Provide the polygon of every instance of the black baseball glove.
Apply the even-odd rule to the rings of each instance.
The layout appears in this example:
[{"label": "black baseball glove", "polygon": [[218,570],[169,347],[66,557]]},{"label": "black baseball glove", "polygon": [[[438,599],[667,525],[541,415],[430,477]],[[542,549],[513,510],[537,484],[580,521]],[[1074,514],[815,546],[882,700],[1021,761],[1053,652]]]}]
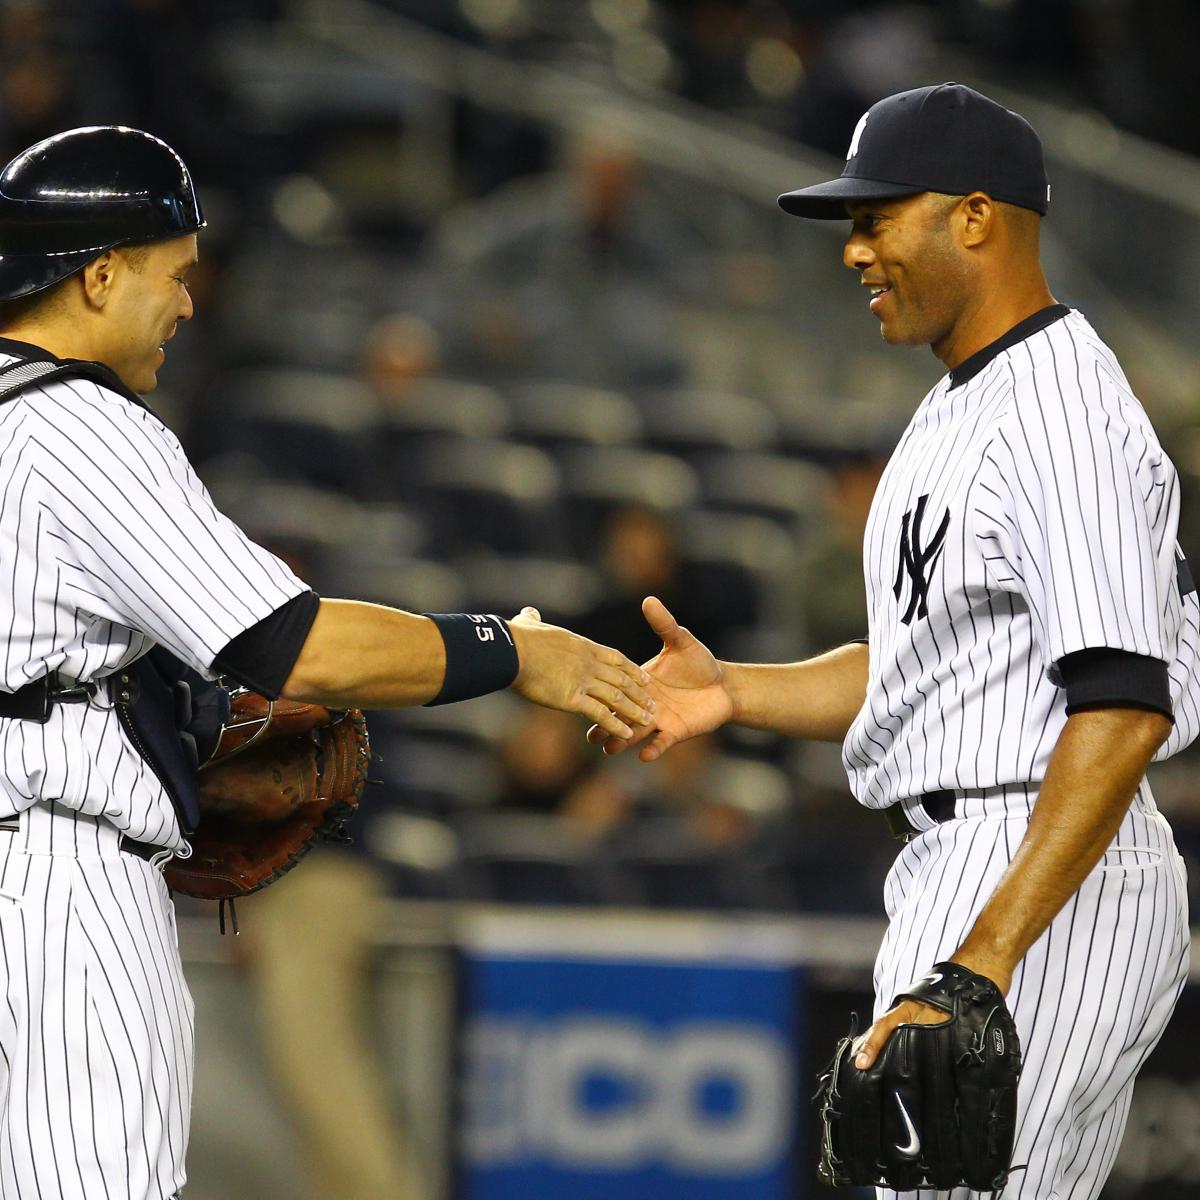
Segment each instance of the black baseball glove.
[{"label": "black baseball glove", "polygon": [[902,1191],[924,1186],[944,1190],[964,1184],[981,1192],[1003,1188],[1010,1169],[1015,1132],[1021,1053],[1014,1022],[995,983],[955,963],[943,962],[896,997],[892,1006],[907,998],[946,1012],[950,1019],[936,1025],[902,1024],[894,1030],[871,1067],[863,1071],[854,1066],[856,1029],[840,1041],[830,1066],[820,1077],[816,1100],[823,1125],[819,1175],[830,1186],[886,1186]]}]

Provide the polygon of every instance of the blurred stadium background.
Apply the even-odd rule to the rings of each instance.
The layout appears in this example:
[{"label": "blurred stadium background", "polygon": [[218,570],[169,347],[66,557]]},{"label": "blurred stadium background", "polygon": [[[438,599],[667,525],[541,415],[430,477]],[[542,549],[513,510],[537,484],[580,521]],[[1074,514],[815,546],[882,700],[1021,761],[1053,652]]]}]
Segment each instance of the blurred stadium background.
[{"label": "blurred stadium background", "polygon": [[[1044,138],[1054,192],[1045,249],[1056,296],[1083,309],[1116,349],[1184,477],[1184,546],[1200,554],[1200,220],[1200,107],[1193,102],[1200,8],[1193,0],[246,0],[5,0],[0,5],[0,131],[5,157],[65,126],[119,122],[153,130],[179,149],[196,174],[209,220],[194,285],[198,316],[173,344],[153,403],[180,435],[221,505],[322,591],[421,609],[515,611],[524,604],[638,657],[652,653],[636,604],[655,591],[724,657],[794,659],[864,631],[857,542],[878,471],[913,405],[939,373],[930,354],[884,349],[840,260],[840,227],[784,218],[775,194],[836,172],[856,119],[879,96],[942,78],[971,83],[1029,116]],[[795,1200],[814,1194],[809,1082],[853,1006],[864,1011],[890,843],[884,827],[850,802],[836,752],[739,732],[690,744],[651,769],[595,760],[574,720],[529,709],[505,693],[457,707],[373,716],[379,774],[350,848],[329,849],[241,911],[242,937],[221,939],[206,908],[181,908],[181,940],[197,1002],[200,1045],[189,1199],[508,1200],[606,1197]],[[1111,1197],[1191,1196],[1200,1179],[1199,985],[1192,987],[1140,1089]],[[1155,789],[1200,880],[1200,809],[1194,752],[1155,770]]]}]

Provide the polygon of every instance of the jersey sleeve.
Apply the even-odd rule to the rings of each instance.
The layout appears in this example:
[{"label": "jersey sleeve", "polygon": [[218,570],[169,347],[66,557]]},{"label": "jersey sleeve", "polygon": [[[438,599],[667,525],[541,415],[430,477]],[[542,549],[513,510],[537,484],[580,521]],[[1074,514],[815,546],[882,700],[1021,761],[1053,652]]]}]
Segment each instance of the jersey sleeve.
[{"label": "jersey sleeve", "polygon": [[33,450],[48,538],[57,557],[58,587],[77,611],[140,631],[199,671],[208,672],[219,650],[308,587],[280,559],[255,543],[216,507],[173,435],[150,413],[85,381],[71,381],[30,397]]},{"label": "jersey sleeve", "polygon": [[1102,364],[1073,365],[1071,370],[1040,372],[1018,382],[1013,403],[990,442],[972,492],[971,518],[990,584],[1023,597],[1030,613],[1035,637],[1054,682],[1059,683],[1057,666],[1066,655],[1093,648],[1107,648],[1169,662],[1172,655],[1171,614],[1176,575],[1175,536],[1178,514],[1177,477],[1136,400],[1103,370]]}]

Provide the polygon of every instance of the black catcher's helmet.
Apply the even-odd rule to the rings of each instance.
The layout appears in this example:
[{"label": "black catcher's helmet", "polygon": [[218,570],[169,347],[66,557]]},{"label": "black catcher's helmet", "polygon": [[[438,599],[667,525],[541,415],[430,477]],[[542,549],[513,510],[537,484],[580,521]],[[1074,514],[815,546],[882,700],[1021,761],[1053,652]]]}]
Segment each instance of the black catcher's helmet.
[{"label": "black catcher's helmet", "polygon": [[202,228],[205,224],[189,171],[172,147],[146,132],[119,126],[95,126],[72,129],[41,141],[16,156],[0,173],[0,301],[31,295],[73,274],[109,248],[182,236]]}]

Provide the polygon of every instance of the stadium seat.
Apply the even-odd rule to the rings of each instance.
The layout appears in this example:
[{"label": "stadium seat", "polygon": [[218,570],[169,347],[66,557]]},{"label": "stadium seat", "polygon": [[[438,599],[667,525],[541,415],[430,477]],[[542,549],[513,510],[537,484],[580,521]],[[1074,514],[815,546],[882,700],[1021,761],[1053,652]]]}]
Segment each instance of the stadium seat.
[{"label": "stadium seat", "polygon": [[700,478],[705,506],[719,510],[764,516],[777,521],[800,536],[826,513],[827,475],[821,468],[788,456],[766,452],[744,451],[709,452],[697,459],[695,464]]},{"label": "stadium seat", "polygon": [[458,893],[459,844],[457,836],[447,822],[434,816],[401,808],[399,804],[391,805],[369,804],[361,808],[351,827],[351,835],[383,869],[392,895],[407,899],[449,899]]},{"label": "stadium seat", "polygon": [[[387,798],[408,810],[445,817],[458,812],[485,809],[496,802],[501,784],[499,764],[488,746],[461,742],[453,744],[436,737],[428,738],[402,724],[381,720],[379,713],[368,716],[373,751],[380,759],[372,767],[371,778],[380,779]],[[370,804],[373,798],[369,793],[364,802]]]},{"label": "stadium seat", "polygon": [[776,443],[778,435],[777,419],[767,404],[746,396],[716,392],[680,390],[649,393],[641,397],[639,402],[646,424],[644,440],[651,447],[689,455],[707,450],[766,450]]},{"label": "stadium seat", "polygon": [[369,389],[354,379],[331,373],[306,370],[257,368],[234,372],[226,377],[229,423],[226,434],[228,448],[251,455],[276,477],[301,481],[363,497],[377,494],[378,460],[376,452],[379,409]]},{"label": "stadium seat", "polygon": [[643,420],[635,404],[621,393],[571,383],[552,381],[528,382],[509,391],[509,398],[513,416],[513,435],[523,441],[547,447],[583,444],[596,445],[619,445],[636,443],[642,434]]},{"label": "stadium seat", "polygon": [[720,603],[720,613],[713,613],[714,624],[748,627],[766,622],[782,626],[794,622],[792,589],[797,565],[797,541],[776,523],[764,517],[692,509],[678,516],[678,524],[684,565],[693,582],[691,590],[713,597]]},{"label": "stadium seat", "polygon": [[509,408],[501,394],[494,388],[484,384],[443,377],[431,377],[410,384],[401,395],[391,400],[384,419],[388,428],[398,433],[430,434],[446,434],[467,437],[495,437],[504,435],[512,425]]},{"label": "stadium seat", "polygon": [[349,371],[355,369],[365,337],[378,314],[404,301],[396,281],[403,273],[396,268],[399,255],[381,254],[377,247],[367,248],[342,240],[334,247],[310,247],[275,230],[253,239],[231,262],[224,280],[222,337],[228,340],[225,349],[230,362],[299,365],[327,371],[332,364]]},{"label": "stadium seat", "polygon": [[674,816],[653,816],[641,818],[618,838],[610,849],[607,886],[621,890],[639,906],[668,908],[721,910],[736,907],[736,890],[731,886],[722,856],[695,844],[683,820]]},{"label": "stadium seat", "polygon": [[385,405],[379,434],[388,479],[393,483],[393,494],[403,495],[419,470],[422,456],[430,444],[448,438],[502,438],[511,428],[511,417],[505,400],[496,389],[482,384],[447,378],[429,378],[415,382]]},{"label": "stadium seat", "polygon": [[559,473],[553,461],[537,448],[488,439],[442,439],[426,446],[412,472],[412,496],[432,522],[438,546],[447,557],[474,551],[491,551],[502,554],[559,553],[564,549],[564,533],[557,504],[560,494]]},{"label": "stadium seat", "polygon": [[588,867],[587,854],[558,818],[544,814],[491,813],[464,816],[454,823],[462,846],[461,875],[465,891],[462,898],[500,903],[532,905],[543,904],[593,904],[600,900]]},{"label": "stadium seat", "polygon": [[575,561],[537,557],[503,557],[489,554],[457,559],[454,566],[462,574],[469,610],[495,612],[507,616],[516,614],[523,606],[532,604],[540,610],[543,619],[555,623],[570,623],[596,603],[602,591],[602,582],[596,570]]},{"label": "stadium seat", "polygon": [[590,558],[595,555],[607,516],[622,505],[639,504],[669,512],[680,510],[699,501],[701,494],[698,477],[687,464],[674,456],[634,447],[614,446],[590,446],[564,449],[558,456],[563,481],[564,501],[570,529],[571,544],[581,557]]},{"label": "stadium seat", "polygon": [[213,461],[203,475],[219,507],[253,538],[277,552],[294,551],[321,574],[351,547],[360,547],[364,556],[417,554],[425,547],[429,533],[425,522],[414,510],[395,505],[363,504],[341,492],[300,483],[256,479],[243,463],[233,462],[228,473],[221,462]]},{"label": "stadium seat", "polygon": [[497,745],[511,734],[518,713],[526,704],[511,691],[501,691],[456,704],[400,709],[385,714],[387,722],[409,735],[430,743],[440,740],[452,748],[456,743],[480,746]]},{"label": "stadium seat", "polygon": [[253,472],[253,460],[235,453],[208,460],[201,472],[215,502],[222,511],[253,536],[262,540],[278,537],[289,540],[309,538],[322,543],[339,534],[347,540],[362,536],[366,521],[366,508],[360,502],[338,490],[317,487],[303,482],[266,478]]},{"label": "stadium seat", "polygon": [[445,564],[420,558],[398,557],[385,558],[364,554],[357,548],[349,547],[327,560],[325,566],[329,592],[419,612],[452,612],[464,610],[465,592],[461,575]]}]

